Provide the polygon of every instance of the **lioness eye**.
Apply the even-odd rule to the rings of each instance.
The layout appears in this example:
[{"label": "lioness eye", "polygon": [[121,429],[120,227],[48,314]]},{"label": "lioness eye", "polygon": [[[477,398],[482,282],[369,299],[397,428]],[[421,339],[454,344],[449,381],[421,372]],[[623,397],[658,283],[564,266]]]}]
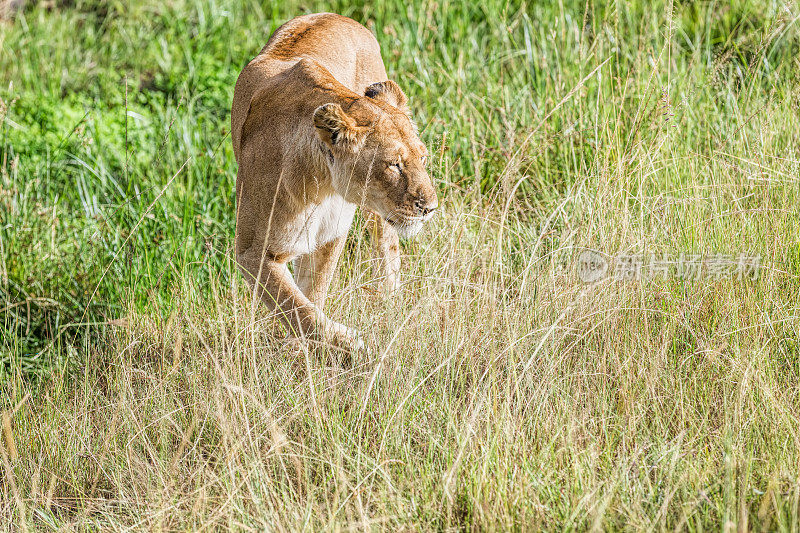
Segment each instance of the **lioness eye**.
[{"label": "lioness eye", "polygon": [[401,169],[401,165],[398,161],[397,163],[393,163],[389,165],[392,169],[393,168],[399,172]]}]

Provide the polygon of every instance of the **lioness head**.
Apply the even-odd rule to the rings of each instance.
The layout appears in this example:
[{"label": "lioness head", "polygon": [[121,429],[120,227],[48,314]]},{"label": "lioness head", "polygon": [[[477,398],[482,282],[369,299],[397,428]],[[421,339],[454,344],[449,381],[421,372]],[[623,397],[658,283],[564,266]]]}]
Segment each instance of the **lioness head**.
[{"label": "lioness head", "polygon": [[428,153],[408,115],[406,97],[396,83],[387,81],[369,85],[363,97],[352,98],[345,108],[335,103],[324,104],[315,110],[313,120],[319,137],[329,151],[329,163],[334,189],[348,201],[361,205],[379,214],[405,238],[416,235],[438,206],[437,196],[425,167]]}]

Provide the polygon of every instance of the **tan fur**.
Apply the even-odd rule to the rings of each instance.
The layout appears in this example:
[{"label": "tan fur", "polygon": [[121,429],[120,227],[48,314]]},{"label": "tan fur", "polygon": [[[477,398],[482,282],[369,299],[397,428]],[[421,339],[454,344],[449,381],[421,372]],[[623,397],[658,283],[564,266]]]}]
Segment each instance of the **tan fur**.
[{"label": "tan fur", "polygon": [[[408,116],[407,99],[397,84],[387,80],[377,41],[368,30],[350,18],[325,13],[297,17],[276,30],[258,56],[245,67],[237,80],[232,107],[232,144],[238,164],[236,256],[245,277],[266,306],[278,312],[292,334],[326,340],[349,350],[364,347],[356,332],[327,318],[321,309],[357,205],[365,209],[387,289],[396,289],[400,262],[398,234],[414,235],[437,206],[436,195],[424,166],[427,152]],[[288,261],[294,261],[294,279],[287,268]]]}]

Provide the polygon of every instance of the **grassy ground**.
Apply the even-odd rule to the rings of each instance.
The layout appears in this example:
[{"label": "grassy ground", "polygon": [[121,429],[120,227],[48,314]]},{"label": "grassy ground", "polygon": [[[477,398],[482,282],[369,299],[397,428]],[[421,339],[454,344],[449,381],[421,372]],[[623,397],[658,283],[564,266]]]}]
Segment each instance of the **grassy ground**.
[{"label": "grassy ground", "polygon": [[[445,530],[458,529],[797,530],[800,519],[800,143],[800,9],[796,3],[751,0],[676,2],[379,0],[357,7],[347,2],[288,1],[271,4],[209,0],[164,2],[76,1],[27,8],[0,26],[0,405],[4,412],[0,473],[0,521],[9,529]],[[318,355],[292,352],[274,341],[272,321],[251,300],[231,258],[236,170],[229,139],[229,104],[236,75],[280,23],[298,14],[322,9],[353,16],[377,33],[390,76],[405,89],[432,156],[431,168],[445,207],[419,240],[404,244],[403,291],[389,302],[372,291],[369,243],[360,227],[354,229],[327,309],[332,318],[363,330],[374,350],[345,369]],[[761,256],[758,279],[677,277],[582,283],[576,257],[586,247],[609,254]]]}]

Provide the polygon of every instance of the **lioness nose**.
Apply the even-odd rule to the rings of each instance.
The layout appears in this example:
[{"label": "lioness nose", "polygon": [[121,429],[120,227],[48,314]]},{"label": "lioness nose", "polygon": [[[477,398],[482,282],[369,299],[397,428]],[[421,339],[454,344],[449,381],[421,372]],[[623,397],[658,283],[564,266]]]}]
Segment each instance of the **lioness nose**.
[{"label": "lioness nose", "polygon": [[422,216],[426,216],[431,213],[439,207],[437,202],[430,203],[424,199],[419,199],[415,202],[415,206]]}]

